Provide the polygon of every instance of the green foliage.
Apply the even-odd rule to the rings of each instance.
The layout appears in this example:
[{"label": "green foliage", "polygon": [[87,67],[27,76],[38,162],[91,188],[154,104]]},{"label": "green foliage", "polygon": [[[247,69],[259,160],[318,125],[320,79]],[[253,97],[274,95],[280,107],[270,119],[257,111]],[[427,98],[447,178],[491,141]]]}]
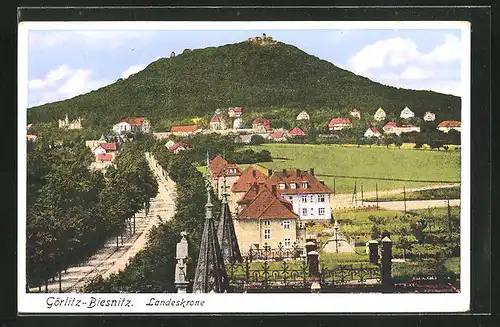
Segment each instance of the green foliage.
[{"label": "green foliage", "polygon": [[157,185],[147,165],[143,152],[138,152],[131,146],[125,145],[116,160],[116,169],[110,168],[105,178],[100,171],[89,171],[90,164],[94,157],[91,151],[86,147],[82,138],[69,133],[65,135],[58,135],[55,141],[46,135],[29,148],[27,156],[28,164],[27,231],[27,279],[30,286],[41,285],[61,271],[86,259],[102,246],[108,237],[122,233],[126,225],[126,220],[143,207],[148,200],[156,195]]},{"label": "green foliage", "polygon": [[85,126],[111,126],[122,116],[133,115],[143,115],[150,118],[153,125],[160,129],[169,128],[172,122],[192,117],[206,117],[216,109],[240,105],[251,111],[263,113],[278,110],[286,110],[290,112],[286,118],[292,124],[295,115],[305,108],[313,117],[316,113],[323,122],[336,113],[343,114],[354,107],[371,114],[381,105],[388,113],[397,113],[405,106],[409,106],[419,117],[429,110],[435,113],[441,119],[460,119],[460,98],[428,91],[407,90],[383,85],[339,68],[328,62],[308,54],[293,46],[282,43],[264,47],[245,42],[216,47],[194,50],[169,58],[162,58],[148,65],[143,71],[92,92],[69,99],[28,109],[28,122],[53,121],[63,118],[66,113],[71,117],[82,116]]}]

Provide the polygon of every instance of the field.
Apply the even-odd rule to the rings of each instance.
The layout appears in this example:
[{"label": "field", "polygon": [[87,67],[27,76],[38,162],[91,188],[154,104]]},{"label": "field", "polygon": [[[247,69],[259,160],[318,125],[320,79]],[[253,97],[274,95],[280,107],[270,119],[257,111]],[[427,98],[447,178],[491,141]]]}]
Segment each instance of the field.
[{"label": "field", "polygon": [[358,193],[363,185],[363,192],[374,191],[378,183],[378,190],[385,190],[405,188],[413,188],[431,185],[447,184],[460,181],[460,153],[456,151],[439,151],[404,149],[377,147],[346,147],[335,145],[289,144],[265,144],[256,146],[245,146],[240,149],[251,149],[258,151],[265,149],[271,151],[273,162],[259,163],[264,167],[279,171],[284,168],[315,169],[315,175],[338,193],[352,193],[356,181]]},{"label": "field", "polygon": [[[412,192],[406,192],[406,200],[421,200],[456,199],[460,199],[460,187],[452,187],[448,188],[443,188],[435,189],[423,190]],[[403,193],[392,195],[379,196],[378,201],[403,201],[405,197]],[[369,202],[375,202],[377,198],[374,197],[370,198],[365,198],[364,201]]]}]

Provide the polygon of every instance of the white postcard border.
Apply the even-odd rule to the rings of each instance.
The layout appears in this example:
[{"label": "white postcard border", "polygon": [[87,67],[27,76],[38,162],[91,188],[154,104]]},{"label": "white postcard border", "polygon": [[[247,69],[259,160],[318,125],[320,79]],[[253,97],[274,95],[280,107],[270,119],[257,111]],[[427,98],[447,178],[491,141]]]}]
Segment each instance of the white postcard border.
[{"label": "white postcard border", "polygon": [[[371,313],[394,312],[466,312],[470,306],[470,127],[470,75],[471,63],[470,22],[407,21],[319,22],[254,22],[21,22],[18,27],[18,182],[18,300],[18,313],[87,313],[91,314],[108,313],[217,313],[222,312],[243,313],[287,313],[294,312],[349,313],[362,312]],[[374,293],[352,294],[299,294],[295,293],[279,294],[184,294],[170,293],[138,294],[26,293],[25,287],[26,249],[26,134],[28,87],[28,31],[33,30],[209,30],[320,29],[461,29],[462,58],[461,77],[462,86],[461,185],[461,292],[456,294],[386,294]],[[152,298],[164,301],[164,305],[148,306]],[[114,306],[100,306],[98,299],[103,299],[104,303],[123,304]],[[91,303],[95,303],[96,307],[89,307]],[[82,306],[75,306],[78,301]]]}]

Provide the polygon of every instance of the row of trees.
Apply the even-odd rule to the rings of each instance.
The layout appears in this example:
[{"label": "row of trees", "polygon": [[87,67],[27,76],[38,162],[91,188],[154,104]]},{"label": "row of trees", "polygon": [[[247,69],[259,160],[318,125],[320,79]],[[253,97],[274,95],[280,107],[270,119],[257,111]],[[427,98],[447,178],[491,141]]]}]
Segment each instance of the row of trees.
[{"label": "row of trees", "polygon": [[28,142],[27,166],[27,278],[29,287],[48,285],[48,279],[53,278],[72,265],[82,262],[94,253],[111,236],[117,236],[124,232],[134,214],[146,206],[150,198],[157,194],[157,184],[148,166],[143,152],[132,143],[124,145],[116,160],[116,167],[109,167],[106,174],[89,169],[95,155],[85,146],[84,138],[70,136],[57,139],[44,138],[35,142]]},{"label": "row of trees", "polygon": [[[206,198],[204,176],[193,166],[190,151],[182,152],[176,155],[168,152],[163,142],[158,142],[151,151],[161,166],[168,172],[169,176],[176,184],[176,212],[173,218],[167,221],[163,221],[152,229],[149,234],[148,241],[145,248],[132,258],[126,268],[118,274],[113,274],[106,280],[98,277],[86,286],[85,292],[175,292],[174,278],[176,245],[180,238],[180,233],[185,230],[188,234],[190,260],[187,267],[188,278],[192,278],[194,273],[194,263],[197,258],[202,235],[205,216],[205,208]],[[220,211],[220,203],[212,192],[215,213]]]}]

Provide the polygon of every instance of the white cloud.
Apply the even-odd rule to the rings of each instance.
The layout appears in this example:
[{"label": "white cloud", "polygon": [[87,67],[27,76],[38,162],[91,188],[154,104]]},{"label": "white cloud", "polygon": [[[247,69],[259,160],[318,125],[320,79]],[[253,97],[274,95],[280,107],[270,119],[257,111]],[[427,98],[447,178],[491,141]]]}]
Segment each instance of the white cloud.
[{"label": "white cloud", "polygon": [[43,80],[41,79],[34,79],[29,81],[28,84],[29,89],[43,89],[43,88],[55,85],[57,82],[66,77],[70,73],[70,69],[68,65],[62,65],[57,68],[49,71],[45,76]]},{"label": "white cloud", "polygon": [[416,66],[408,66],[400,75],[399,77],[403,79],[426,79],[432,77],[432,72],[421,68]]},{"label": "white cloud", "polygon": [[449,94],[460,95],[460,70],[461,42],[458,37],[450,34],[444,36],[444,41],[429,52],[419,52],[417,45],[413,40],[406,38],[392,38],[378,41],[364,47],[357,53],[347,60],[347,67],[358,74],[380,82],[399,87],[423,90],[429,90]]},{"label": "white cloud", "polygon": [[103,86],[111,83],[111,81],[94,77],[95,75],[91,69],[74,69],[65,64],[48,72],[43,80],[39,79],[30,80],[28,84],[29,91],[28,93],[30,106],[35,106],[47,103],[66,99],[95,90]]},{"label": "white cloud", "polygon": [[135,65],[131,66],[124,71],[122,72],[121,77],[125,79],[129,77],[129,76],[138,72],[144,69],[147,65],[145,64],[137,64],[139,65]]}]

